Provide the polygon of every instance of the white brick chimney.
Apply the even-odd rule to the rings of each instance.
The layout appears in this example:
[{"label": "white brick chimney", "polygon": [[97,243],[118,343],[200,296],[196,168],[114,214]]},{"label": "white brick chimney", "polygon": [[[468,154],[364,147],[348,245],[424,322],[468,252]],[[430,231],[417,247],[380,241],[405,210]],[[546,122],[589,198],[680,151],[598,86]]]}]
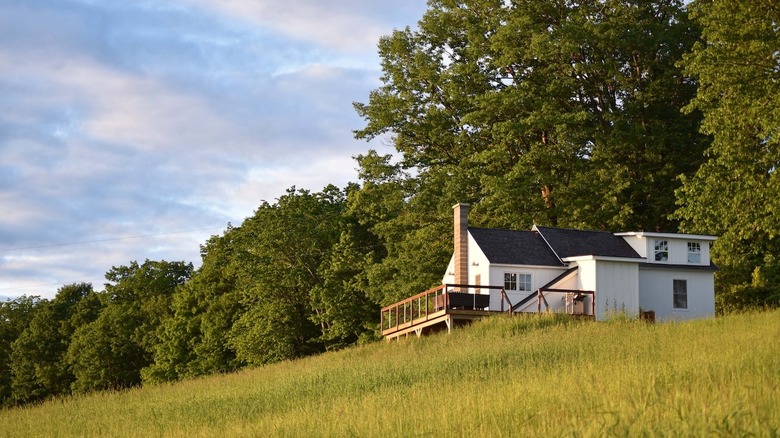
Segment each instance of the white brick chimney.
[{"label": "white brick chimney", "polygon": [[469,204],[459,203],[453,206],[454,214],[454,284],[468,284],[469,279],[468,274],[468,220]]}]

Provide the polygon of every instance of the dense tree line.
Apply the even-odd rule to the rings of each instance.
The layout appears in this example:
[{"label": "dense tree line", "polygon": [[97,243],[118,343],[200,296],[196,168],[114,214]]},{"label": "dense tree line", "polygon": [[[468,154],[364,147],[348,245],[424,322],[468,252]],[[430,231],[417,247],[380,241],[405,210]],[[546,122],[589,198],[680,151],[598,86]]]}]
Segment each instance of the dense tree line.
[{"label": "dense tree line", "polygon": [[0,304],[0,368],[3,372],[0,382],[0,404],[8,405],[39,401],[52,396],[101,389],[117,389],[141,384],[141,371],[154,362],[154,347],[160,343],[158,335],[161,322],[169,317],[171,310],[170,301],[175,290],[192,276],[192,263],[147,261],[140,265],[134,261],[128,266],[114,267],[106,275],[107,283],[103,292],[94,292],[92,285],[83,283],[63,286],[52,300],[24,297]]},{"label": "dense tree line", "polygon": [[202,265],[197,271],[190,262],[147,261],[113,268],[106,274],[105,290],[96,293],[90,284],[64,285],[52,300],[24,297],[0,304],[0,404],[10,405],[39,401],[55,395],[131,387],[146,382],[158,382],[236,370],[241,367],[291,359],[374,339],[379,300],[366,294],[365,269],[381,259],[382,249],[377,239],[348,209],[347,194],[358,190],[355,185],[343,190],[330,186],[317,193],[292,188],[274,204],[263,203],[250,218],[201,245]]},{"label": "dense tree line", "polygon": [[766,0],[695,0],[687,9],[677,0],[521,0],[432,0],[417,30],[398,30],[378,42],[383,68],[382,85],[355,109],[366,121],[357,138],[391,138],[397,153],[384,155],[372,150],[356,157],[361,182],[342,189],[330,185],[318,193],[292,188],[273,203],[263,202],[249,219],[211,238],[201,246],[202,264],[196,271],[186,262],[148,261],[111,268],[102,292],[87,284],[65,285],[51,301],[27,296],[0,304],[0,404],[9,405],[33,402],[56,395],[131,386],[223,372],[312,354],[376,339],[379,307],[438,284],[451,252],[451,205],[470,201],[475,225],[524,229],[533,224],[609,230],[679,231],[719,235],[711,253],[720,268],[716,281],[718,311],[780,305],[780,237],[778,165],[780,161],[780,7]]}]

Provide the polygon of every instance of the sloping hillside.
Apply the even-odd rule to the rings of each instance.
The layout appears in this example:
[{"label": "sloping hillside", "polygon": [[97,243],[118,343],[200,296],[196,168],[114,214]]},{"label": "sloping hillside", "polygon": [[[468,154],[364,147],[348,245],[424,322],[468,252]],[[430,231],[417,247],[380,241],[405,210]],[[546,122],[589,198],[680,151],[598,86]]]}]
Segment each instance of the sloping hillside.
[{"label": "sloping hillside", "polygon": [[133,390],[57,400],[33,407],[0,411],[1,436],[489,436],[614,435],[778,435],[780,428],[780,311],[775,311],[676,324],[647,324],[633,321],[581,322],[553,316],[495,317],[446,335],[375,344],[233,374]]}]

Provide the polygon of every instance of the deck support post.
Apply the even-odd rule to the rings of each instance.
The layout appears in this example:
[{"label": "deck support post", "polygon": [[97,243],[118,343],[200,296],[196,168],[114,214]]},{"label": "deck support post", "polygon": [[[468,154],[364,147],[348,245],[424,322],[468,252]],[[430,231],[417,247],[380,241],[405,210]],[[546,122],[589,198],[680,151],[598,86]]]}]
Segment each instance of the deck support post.
[{"label": "deck support post", "polygon": [[537,292],[537,313],[541,313],[541,289],[538,289]]}]

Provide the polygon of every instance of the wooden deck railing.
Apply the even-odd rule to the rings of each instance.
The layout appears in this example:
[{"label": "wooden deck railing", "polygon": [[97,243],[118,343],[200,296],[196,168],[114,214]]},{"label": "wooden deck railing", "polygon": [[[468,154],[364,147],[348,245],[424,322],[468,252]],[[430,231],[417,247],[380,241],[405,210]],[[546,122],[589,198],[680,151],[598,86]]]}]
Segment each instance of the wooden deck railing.
[{"label": "wooden deck railing", "polygon": [[[426,321],[430,318],[442,316],[440,312],[455,308],[501,312],[507,311],[512,314],[512,304],[508,298],[503,287],[497,286],[473,285],[461,285],[448,284],[438,286],[398,302],[382,308],[381,313],[380,328],[383,333],[389,330],[400,330]],[[484,289],[500,290],[501,299],[499,309],[490,308],[489,295],[465,293],[472,289],[477,290]]]},{"label": "wooden deck railing", "polygon": [[[503,287],[499,286],[456,284],[448,284],[438,286],[385,307],[381,309],[380,330],[383,335],[391,336],[399,332],[406,333],[410,330],[438,324],[444,316],[457,314],[460,318],[473,319],[478,318],[485,314],[504,312],[511,314],[521,310],[524,305],[528,305],[535,298],[537,302],[537,312],[542,313],[542,303],[546,310],[550,311],[550,305],[545,297],[546,293],[570,294],[579,296],[590,295],[591,301],[590,315],[585,312],[576,315],[593,317],[595,313],[595,292],[569,289],[541,288],[518,301],[513,305]],[[491,294],[482,294],[482,290],[490,290]],[[494,291],[499,291],[500,296],[496,297]]]},{"label": "wooden deck railing", "polygon": [[386,307],[381,310],[381,330],[399,329],[411,325],[414,320],[426,319],[432,314],[444,310],[444,305],[446,305],[446,298],[443,299],[439,297],[446,297],[445,285],[441,285],[398,302]]}]

